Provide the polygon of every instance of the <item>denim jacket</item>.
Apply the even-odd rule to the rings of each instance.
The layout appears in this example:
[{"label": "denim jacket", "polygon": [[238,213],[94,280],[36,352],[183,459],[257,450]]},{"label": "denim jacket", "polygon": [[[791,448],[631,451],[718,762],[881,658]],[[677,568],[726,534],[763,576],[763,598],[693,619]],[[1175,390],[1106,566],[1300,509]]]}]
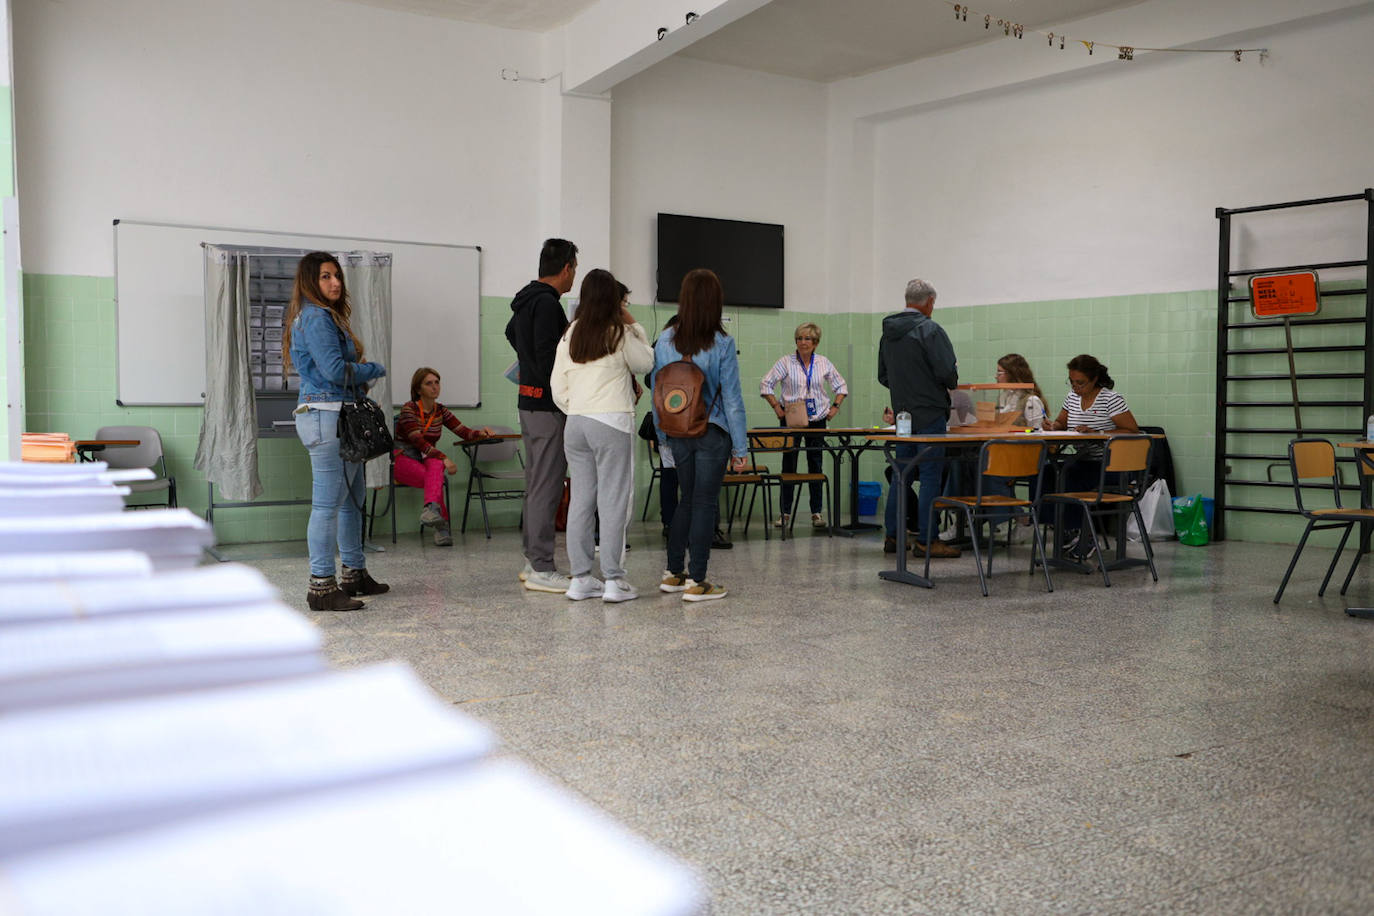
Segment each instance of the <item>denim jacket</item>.
[{"label": "denim jacket", "polygon": [[[712,405],[708,421],[726,431],[731,438],[731,454],[735,457],[747,457],[748,451],[746,412],[741,389],[736,345],[732,337],[718,332],[711,347],[692,356],[691,361],[702,370],[705,376],[704,398]],[[674,343],[675,328],[663,330],[654,347],[655,362],[654,377],[666,365],[682,358]],[[662,445],[666,440],[660,432],[659,440]]]},{"label": "denim jacket", "polygon": [[351,338],[341,331],[325,308],[306,301],[291,328],[290,356],[293,367],[301,378],[298,404],[338,402],[352,397],[345,389],[345,367],[348,362],[353,363],[353,377],[355,384],[361,385],[386,375],[385,366],[374,362],[357,362],[357,353]]}]

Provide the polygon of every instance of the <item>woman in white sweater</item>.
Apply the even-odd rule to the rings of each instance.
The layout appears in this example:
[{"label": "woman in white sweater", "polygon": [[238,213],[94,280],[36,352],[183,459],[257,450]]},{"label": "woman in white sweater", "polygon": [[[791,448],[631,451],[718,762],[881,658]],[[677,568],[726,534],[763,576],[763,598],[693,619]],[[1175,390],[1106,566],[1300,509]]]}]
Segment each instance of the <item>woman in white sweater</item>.
[{"label": "woman in white sweater", "polygon": [[[551,381],[552,398],[567,417],[563,442],[572,484],[567,525],[567,548],[573,582],[565,594],[572,601],[601,596],[605,602],[627,601],[639,595],[625,579],[624,558],[625,535],[633,497],[634,377],[653,369],[654,357],[645,332],[623,305],[621,285],[609,271],[594,268],[583,280],[576,317],[558,344]],[[595,539],[593,527],[599,514],[602,582],[592,575]]]}]

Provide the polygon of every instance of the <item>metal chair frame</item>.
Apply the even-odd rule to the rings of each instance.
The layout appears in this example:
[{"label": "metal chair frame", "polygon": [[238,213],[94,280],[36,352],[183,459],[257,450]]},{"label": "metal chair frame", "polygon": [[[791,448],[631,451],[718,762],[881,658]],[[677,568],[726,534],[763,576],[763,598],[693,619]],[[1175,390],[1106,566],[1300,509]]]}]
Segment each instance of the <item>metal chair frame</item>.
[{"label": "metal chair frame", "polygon": [[[1275,604],[1279,603],[1309,537],[1313,530],[1345,529],[1318,591],[1318,596],[1322,597],[1341,556],[1348,539],[1356,524],[1374,523],[1374,509],[1344,507],[1341,503],[1341,484],[1334,446],[1329,440],[1321,438],[1300,438],[1289,441],[1288,454],[1298,512],[1308,521],[1273,600]],[[1303,503],[1303,486],[1332,490],[1335,504],[1334,508],[1310,508]],[[1357,549],[1355,558],[1339,593],[1344,595],[1364,551]],[[1360,462],[1361,474],[1369,474],[1369,470]],[[1326,481],[1320,484],[1304,484],[1316,480]]]},{"label": "metal chair frame", "polygon": [[[486,504],[488,500],[513,499],[524,499],[525,493],[523,458],[519,449],[520,439],[492,440],[463,443],[463,448],[471,467],[460,532],[465,532],[475,483],[482,514],[486,538],[491,539],[492,533]],[[483,471],[478,460],[478,453],[485,450],[487,462],[504,461],[514,457],[519,464],[521,471]],[[485,484],[486,480],[501,481],[519,481],[519,486],[504,486],[489,490]],[[491,426],[492,432],[507,434],[516,432],[509,427]]]},{"label": "metal chair frame", "polygon": [[[1154,581],[1159,581],[1147,530],[1139,509],[1139,501],[1149,483],[1149,463],[1154,441],[1151,436],[1137,433],[1112,436],[1105,442],[1097,490],[1050,493],[1042,497],[1045,502],[1079,506],[1083,511],[1088,533],[1098,558],[1098,566],[1106,588],[1111,586],[1103,536],[1099,532],[1094,518],[1111,515],[1123,521],[1128,512],[1134,516],[1139,530],[1148,568]],[[1118,551],[1124,551],[1124,525],[1118,525]],[[1118,481],[1114,490],[1108,483],[1109,475],[1117,475]],[[1138,565],[1139,559],[1130,559],[1128,565]]]},{"label": "metal chair frame", "polygon": [[[779,505],[781,501],[781,486],[786,483],[797,487],[816,481],[822,483],[827,519],[833,522],[834,516],[829,477],[825,473],[793,472],[767,472],[765,468],[762,474],[762,486],[766,488],[777,487],[779,491]],[[798,434],[752,435],[748,436],[751,458],[757,468],[756,451],[781,453],[801,448],[800,444],[794,445],[789,440],[800,437],[800,429]],[[788,524],[782,528],[782,539],[786,540],[795,528],[797,514],[795,504]],[[766,493],[765,503],[767,513],[771,518],[770,498]],[[834,536],[831,527],[827,525],[826,536]],[[801,495],[799,491],[795,494],[800,499]]]},{"label": "metal chair frame", "polygon": [[[973,496],[940,496],[932,501],[929,510],[929,530],[935,533],[934,521],[935,513],[942,508],[960,511],[969,527],[975,562],[983,597],[988,597],[987,576],[991,576],[995,539],[992,535],[991,524],[994,518],[1001,515],[1038,517],[1047,451],[1045,442],[995,438],[980,445],[975,492]],[[984,492],[985,481],[993,477],[1007,479],[1014,483],[1025,480],[1030,486],[1029,499]],[[1035,568],[1035,551],[1039,553],[1048,593],[1054,591],[1046,557],[1042,531],[1039,525],[1032,524],[1033,548],[1029,571],[1033,576]],[[979,545],[978,528],[981,519],[990,522],[986,575]],[[930,579],[930,552],[927,544],[924,577]]]}]

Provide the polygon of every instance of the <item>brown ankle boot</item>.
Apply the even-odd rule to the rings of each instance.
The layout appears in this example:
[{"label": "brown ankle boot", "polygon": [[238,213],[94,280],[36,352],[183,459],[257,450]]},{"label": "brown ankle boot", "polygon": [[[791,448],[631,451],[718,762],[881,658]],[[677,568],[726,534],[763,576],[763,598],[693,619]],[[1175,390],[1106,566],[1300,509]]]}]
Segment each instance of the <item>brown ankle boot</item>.
[{"label": "brown ankle boot", "polygon": [[339,586],[333,576],[321,577],[311,576],[306,602],[312,611],[350,611],[364,608],[364,603],[348,596]]},{"label": "brown ankle boot", "polygon": [[388,584],[380,583],[371,577],[366,569],[353,569],[344,565],[341,587],[348,596],[365,595],[376,595],[388,592],[390,588]]}]

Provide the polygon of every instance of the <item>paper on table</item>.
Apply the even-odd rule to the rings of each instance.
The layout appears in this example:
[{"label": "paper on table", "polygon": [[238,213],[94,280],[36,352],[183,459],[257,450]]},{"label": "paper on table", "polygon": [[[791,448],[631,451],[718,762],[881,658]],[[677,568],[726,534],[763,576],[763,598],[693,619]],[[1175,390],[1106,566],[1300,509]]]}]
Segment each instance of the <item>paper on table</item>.
[{"label": "paper on table", "polygon": [[[278,593],[258,570],[239,564],[223,564],[162,573],[152,577],[126,581],[93,580],[68,582],[62,589],[55,589],[48,582],[5,584],[0,570],[0,628],[7,624],[66,618],[235,605],[272,600]],[[142,558],[145,570],[148,560],[140,554],[134,555]]]},{"label": "paper on table", "polygon": [[0,628],[0,715],[18,709],[223,685],[312,673],[324,669],[319,631],[299,614],[277,601],[191,613],[168,612],[16,626]]},{"label": "paper on table", "polygon": [[51,517],[0,518],[0,554],[9,553],[101,550],[115,548],[131,548],[146,552],[157,570],[195,565],[203,549],[213,543],[213,531],[206,522],[186,509],[151,509],[134,512],[118,512]]},{"label": "paper on table", "polygon": [[171,821],[185,816],[317,788],[343,785],[477,759],[491,752],[495,741],[486,727],[459,714],[437,699],[402,663],[387,664],[267,683],[9,714],[0,718],[0,859],[27,850]]},{"label": "paper on table", "polygon": [[[152,575],[152,565],[145,553],[129,550],[17,554],[0,555],[0,585],[15,583],[48,583],[43,590],[48,591],[52,582],[82,579],[134,579]],[[0,599],[0,618],[8,610]]]},{"label": "paper on table", "polygon": [[1025,434],[1033,434],[1038,436],[1051,437],[1073,437],[1083,435],[1075,430],[1062,430],[1058,431],[1046,430],[1017,430],[1018,433]]},{"label": "paper on table", "polygon": [[460,769],[291,799],[5,862],[6,894],[27,916],[127,916],[160,913],[251,913],[257,916],[320,913],[342,916],[442,911],[519,916],[554,913],[605,916],[683,916],[700,911],[705,895],[690,871],[527,769],[511,762],[489,761]]}]

